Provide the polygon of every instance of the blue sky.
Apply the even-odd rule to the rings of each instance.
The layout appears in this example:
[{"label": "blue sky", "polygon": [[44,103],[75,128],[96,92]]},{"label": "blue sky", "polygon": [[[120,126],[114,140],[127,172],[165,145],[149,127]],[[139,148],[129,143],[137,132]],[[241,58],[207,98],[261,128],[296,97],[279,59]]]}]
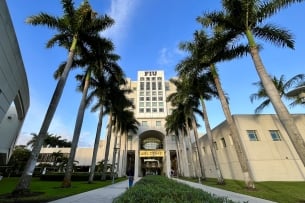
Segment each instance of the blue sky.
[{"label": "blue sky", "polygon": [[[195,30],[201,27],[195,20],[196,17],[202,15],[204,11],[219,9],[221,1],[209,0],[202,1],[194,0],[109,0],[89,0],[92,7],[100,14],[108,14],[117,22],[103,34],[114,42],[117,54],[121,56],[119,63],[128,77],[135,81],[137,70],[165,70],[166,79],[176,75],[174,70],[176,65],[186,55],[177,48],[180,42],[191,40]],[[8,0],[7,2],[17,37],[28,78],[31,101],[29,110],[19,136],[17,144],[25,144],[31,137],[30,133],[38,133],[57,82],[52,77],[59,64],[67,59],[67,52],[61,48],[55,47],[51,49],[45,48],[45,44],[55,32],[45,27],[27,25],[25,19],[42,11],[58,17],[62,14],[60,0],[45,1],[29,0],[25,1],[15,0]],[[264,48],[261,53],[262,59],[269,73],[278,77],[284,74],[287,80],[297,74],[304,73],[305,34],[305,26],[302,22],[305,18],[305,3],[289,7],[267,21],[288,29],[294,34],[295,44],[295,50],[284,49],[263,43]],[[223,63],[217,65],[224,90],[229,95],[231,114],[252,114],[261,101],[251,103],[249,96],[257,91],[256,87],[251,84],[259,80],[250,56]],[[76,116],[82,93],[76,92],[76,82],[74,77],[77,71],[73,71],[69,76],[63,95],[48,132],[70,140],[73,133]],[[84,121],[78,146],[87,147],[93,146],[97,121],[97,114],[91,113],[88,108]],[[211,127],[215,127],[225,119],[220,104],[218,100],[207,101],[207,106]],[[292,113],[304,113],[304,107],[287,108]],[[275,113],[271,106],[262,113]],[[75,0],[75,7],[79,6],[80,0]]]}]

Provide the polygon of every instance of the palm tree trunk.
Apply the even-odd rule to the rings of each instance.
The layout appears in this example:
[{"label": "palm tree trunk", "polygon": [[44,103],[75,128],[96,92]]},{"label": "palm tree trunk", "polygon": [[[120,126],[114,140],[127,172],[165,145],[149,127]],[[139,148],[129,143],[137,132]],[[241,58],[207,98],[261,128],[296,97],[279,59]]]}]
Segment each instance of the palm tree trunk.
[{"label": "palm tree trunk", "polygon": [[200,151],[201,151],[200,148],[198,139],[198,135],[197,126],[194,118],[192,118],[192,125],[194,133],[195,138],[195,142],[197,150],[198,159],[200,168],[201,175],[200,179],[201,177],[204,181],[206,178],[205,173],[205,169],[204,167],[202,155]]},{"label": "palm tree trunk", "polygon": [[45,139],[48,134],[48,130],[58,105],[60,99],[62,95],[63,90],[70,71],[73,59],[75,53],[75,49],[77,42],[77,38],[76,34],[73,38],[72,46],[71,45],[67,61],[63,72],[58,82],[49,105],[47,112],[45,116],[41,127],[38,136],[38,140],[33,147],[31,153],[21,177],[16,187],[12,193],[14,195],[25,194],[30,191],[30,184],[33,172],[35,168],[40,151]]},{"label": "palm tree trunk", "polygon": [[179,144],[180,140],[179,139],[179,135],[175,135],[176,137],[177,152],[177,161],[178,171],[177,176],[178,178],[180,174],[181,176],[181,166],[180,163],[181,165],[180,156],[180,145]]},{"label": "palm tree trunk", "polygon": [[[187,164],[188,171],[188,175],[191,176],[190,169],[190,161],[189,161],[186,149],[185,137],[182,133],[182,139],[183,151],[183,155],[185,158],[185,160]],[[185,172],[184,173],[185,175]]]},{"label": "palm tree trunk", "polygon": [[292,117],[283,103],[278,92],[271,79],[267,73],[261,60],[258,50],[256,46],[252,47],[251,45],[250,51],[256,70],[264,87],[277,114],[281,123],[285,129],[290,139],[304,166],[305,166],[305,143]]},{"label": "palm tree trunk", "polygon": [[97,128],[96,135],[95,139],[93,152],[91,164],[89,177],[88,182],[88,183],[92,183],[94,178],[96,164],[96,160],[100,138],[102,126],[103,118],[103,106],[101,106]]},{"label": "palm tree trunk", "polygon": [[215,148],[213,146],[213,139],[211,130],[208,117],[204,100],[201,98],[200,97],[202,108],[202,114],[203,112],[205,126],[208,138],[211,151],[213,162],[216,170],[217,176],[217,184],[221,184],[221,185],[225,184],[219,164],[219,162]]},{"label": "palm tree trunk", "polygon": [[194,177],[198,176],[196,174],[196,168],[194,164],[193,156],[193,152],[191,139],[190,134],[190,128],[187,123],[186,121],[186,124],[187,134],[189,145],[189,152],[187,153],[189,157],[189,154],[191,154],[191,155],[190,159],[191,158],[190,160],[188,156],[188,160],[189,160],[191,164],[191,168],[193,172],[193,177]]},{"label": "palm tree trunk", "polygon": [[73,170],[73,165],[75,157],[77,147],[79,139],[83,121],[85,111],[87,94],[89,86],[91,74],[91,71],[89,70],[86,75],[85,83],[82,96],[81,102],[79,107],[75,125],[73,137],[68,161],[63,182],[62,183],[62,187],[64,188],[71,187],[71,178]]},{"label": "palm tree trunk", "polygon": [[234,122],[226,99],[220,83],[216,69],[214,65],[210,65],[210,69],[213,74],[213,78],[218,92],[218,94],[224,114],[226,118],[227,123],[228,123],[232,139],[234,146],[242,171],[244,175],[244,179],[245,183],[248,188],[255,188],[254,182],[252,176],[249,169],[247,158],[245,151],[242,145],[241,144],[241,138]]},{"label": "palm tree trunk", "polygon": [[[120,135],[119,139],[119,143],[118,146],[119,144],[118,153],[118,160],[117,158],[118,161],[117,166],[117,170],[118,172],[120,167],[120,163],[121,149],[121,144],[122,136]],[[122,171],[121,169],[120,171]]]},{"label": "palm tree trunk", "polygon": [[109,122],[107,135],[107,139],[105,151],[104,166],[103,165],[102,175],[101,179],[104,180],[106,180],[106,176],[108,160],[109,154],[110,144],[112,129],[112,114],[110,111],[109,118]]},{"label": "palm tree trunk", "polygon": [[113,151],[112,163],[111,172],[113,182],[111,183],[114,183],[114,172],[116,159],[117,147],[117,136],[118,136],[116,133],[115,137]]}]

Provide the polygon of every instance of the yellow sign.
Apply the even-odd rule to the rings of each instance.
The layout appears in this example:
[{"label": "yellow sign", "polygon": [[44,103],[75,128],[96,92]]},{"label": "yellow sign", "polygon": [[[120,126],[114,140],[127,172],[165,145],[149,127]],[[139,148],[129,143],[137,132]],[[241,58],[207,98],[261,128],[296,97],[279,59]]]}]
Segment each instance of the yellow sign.
[{"label": "yellow sign", "polygon": [[164,150],[140,150],[140,157],[164,157]]}]

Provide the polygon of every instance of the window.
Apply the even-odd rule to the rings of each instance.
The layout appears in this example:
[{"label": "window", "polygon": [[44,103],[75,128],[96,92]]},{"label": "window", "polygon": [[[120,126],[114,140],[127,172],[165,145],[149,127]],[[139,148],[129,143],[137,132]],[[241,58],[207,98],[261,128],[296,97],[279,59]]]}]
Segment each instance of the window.
[{"label": "window", "polygon": [[144,101],[144,97],[140,97],[140,101]]},{"label": "window", "polygon": [[157,97],[152,97],[152,101],[157,101]]},{"label": "window", "polygon": [[159,102],[159,106],[162,107],[163,107],[163,102]]},{"label": "window", "polygon": [[140,77],[140,81],[144,81],[144,77]]},{"label": "window", "polygon": [[162,83],[160,82],[158,82],[158,90],[162,90]]},{"label": "window", "polygon": [[140,82],[140,90],[144,90],[144,82]]},{"label": "window", "polygon": [[140,96],[144,96],[144,92],[142,90],[140,93]]},{"label": "window", "polygon": [[150,82],[146,82],[146,90],[150,90]]},{"label": "window", "polygon": [[157,108],[152,108],[152,112],[156,113],[157,112]]},{"label": "window", "polygon": [[139,111],[140,113],[144,113],[144,108],[140,108]]},{"label": "window", "polygon": [[158,97],[158,100],[161,101],[163,100],[163,97]]},{"label": "window", "polygon": [[144,107],[144,102],[140,102],[139,105],[140,107]]},{"label": "window", "polygon": [[150,108],[146,108],[146,112],[149,113],[151,112],[151,109]]},{"label": "window", "polygon": [[146,94],[146,96],[150,96],[150,91],[147,91]]},{"label": "window", "polygon": [[152,106],[155,107],[157,106],[157,102],[152,102]]},{"label": "window", "polygon": [[258,139],[257,134],[255,130],[247,130],[247,133],[250,141],[258,141]]},{"label": "window", "polygon": [[161,121],[156,121],[156,126],[161,126]]},{"label": "window", "polygon": [[226,142],[224,138],[221,138],[222,147],[225,148],[226,146]]},{"label": "window", "polygon": [[150,107],[151,105],[151,103],[150,102],[146,102],[146,107]]},{"label": "window", "polygon": [[150,101],[150,97],[146,97],[146,101]]},{"label": "window", "polygon": [[128,135],[128,141],[132,141],[132,135]]},{"label": "window", "polygon": [[142,121],[142,126],[148,126],[147,121]]},{"label": "window", "polygon": [[213,145],[216,151],[217,150],[218,150],[217,142],[215,141],[214,140]]},{"label": "window", "polygon": [[280,134],[278,130],[271,130],[269,131],[273,141],[281,141],[281,137]]},{"label": "window", "polygon": [[157,77],[157,80],[162,80],[162,77]]},{"label": "window", "polygon": [[146,80],[149,81],[150,81],[150,77],[146,77]]},{"label": "window", "polygon": [[156,82],[152,82],[152,90],[156,90]]},{"label": "window", "polygon": [[164,112],[164,109],[163,108],[159,108],[159,112]]}]

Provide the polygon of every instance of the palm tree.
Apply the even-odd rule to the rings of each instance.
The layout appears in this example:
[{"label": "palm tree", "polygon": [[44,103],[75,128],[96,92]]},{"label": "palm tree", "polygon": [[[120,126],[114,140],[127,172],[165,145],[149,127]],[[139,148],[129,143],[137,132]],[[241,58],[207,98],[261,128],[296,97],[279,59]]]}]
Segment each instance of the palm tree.
[{"label": "palm tree", "polygon": [[[116,117],[116,121],[115,130],[116,134],[114,143],[113,156],[111,173],[114,179],[114,172],[116,161],[116,156],[117,150],[121,150],[119,149],[121,148],[117,147],[117,138],[119,133],[120,136],[126,135],[126,138],[129,131],[130,131],[135,134],[137,134],[136,133],[138,129],[137,125],[139,125],[139,122],[135,119],[134,114],[134,112],[129,109],[132,105],[129,100],[127,100],[125,101],[129,101],[122,106],[122,102],[120,102],[120,106],[117,113]],[[117,165],[117,169],[119,166],[120,165]]]},{"label": "palm tree", "polygon": [[[213,79],[208,71],[207,73],[201,74],[195,74],[190,77],[180,77],[180,80],[182,80],[181,84],[185,84],[182,87],[177,80],[173,82],[179,87],[179,91],[185,91],[190,96],[191,96],[197,100],[200,101],[203,118],[208,138],[212,156],[218,179],[217,182],[219,184],[225,184],[219,165],[216,151],[214,146],[213,148],[213,139],[211,130],[205,105],[205,100],[209,100],[218,95],[215,85],[213,83]],[[185,60],[177,66],[187,66],[191,64],[200,64],[200,59],[194,56],[189,59],[191,60]],[[180,48],[184,47],[182,43]]]},{"label": "palm tree", "polygon": [[294,3],[303,2],[303,0],[290,0],[284,1],[272,0],[268,1],[248,0],[223,0],[222,3],[223,9],[220,11],[216,11],[205,14],[197,20],[206,26],[211,26],[226,33],[230,38],[227,44],[236,44],[237,40],[245,39],[249,47],[249,51],[253,61],[255,68],[267,94],[278,116],[281,123],[285,129],[298,155],[304,166],[305,166],[305,142],[296,126],[292,117],[281,99],[280,95],[268,74],[259,54],[259,47],[256,42],[256,38],[262,39],[282,47],[294,48],[294,42],[291,35],[288,31],[270,23],[264,25],[263,23],[266,19],[274,15],[282,9],[287,7]]},{"label": "palm tree", "polygon": [[69,50],[69,53],[66,65],[62,74],[58,82],[49,105],[48,109],[39,132],[39,138],[32,150],[31,155],[20,179],[16,187],[12,193],[14,195],[20,195],[28,193],[31,179],[38,157],[49,127],[54,115],[64,88],[72,63],[74,57],[77,50],[82,47],[86,47],[86,43],[94,41],[99,32],[112,25],[114,21],[106,15],[98,17],[95,12],[93,12],[87,0],[77,9],[75,9],[72,0],[61,0],[64,15],[61,17],[55,17],[45,13],[41,13],[35,16],[32,16],[27,19],[27,23],[34,25],[45,25],[50,28],[55,29],[59,32],[47,42],[47,48],[53,47],[56,43],[61,46]]},{"label": "palm tree", "polygon": [[[285,78],[283,74],[279,79],[275,76],[272,77],[272,80],[279,93],[280,97],[283,97],[287,99],[294,99],[294,100],[290,105],[290,106],[298,102],[298,98],[292,98],[287,95],[287,93],[291,87],[293,87],[296,83],[296,85],[304,83],[305,75],[303,74],[297,74],[287,81],[286,82]],[[271,101],[270,100],[267,94],[261,81],[259,81],[252,84],[255,85],[259,88],[257,93],[255,93],[251,94],[250,99],[252,103],[255,100],[262,99],[266,99],[255,109],[255,113],[260,113],[263,109],[269,105]]]},{"label": "palm tree", "polygon": [[90,86],[91,86],[92,74],[95,75],[121,74],[122,71],[120,67],[116,65],[109,66],[109,59],[106,57],[113,57],[116,61],[119,57],[113,54],[108,53],[114,49],[112,43],[105,39],[99,38],[95,43],[90,46],[90,50],[83,50],[81,56],[82,56],[80,60],[75,63],[79,64],[83,64],[87,66],[86,67],[83,75],[76,75],[77,79],[81,82],[78,88],[82,93],[82,97],[79,108],[76,120],[71,148],[69,155],[69,160],[67,165],[67,169],[65,175],[62,185],[62,187],[71,187],[71,178],[73,166],[73,161],[75,157],[77,147],[81,129],[85,111],[87,98],[87,94]]},{"label": "palm tree", "polygon": [[205,175],[205,170],[204,168],[202,154],[200,153],[199,146],[196,117],[195,119],[195,117],[194,112],[198,112],[197,108],[199,103],[198,104],[198,100],[191,95],[190,95],[188,91],[183,91],[185,86],[187,86],[186,81],[180,80],[182,81],[172,79],[171,82],[173,82],[176,86],[177,92],[174,93],[168,96],[168,101],[171,101],[173,106],[181,104],[181,106],[182,104],[184,109],[184,113],[186,117],[186,124],[190,124],[188,126],[193,130],[195,138],[195,143],[198,150],[197,149],[197,154],[199,161],[199,165],[201,174],[199,175],[199,179],[201,176],[204,180],[206,178]]},{"label": "palm tree", "polygon": [[[179,108],[176,106],[173,110],[171,114],[166,116],[165,121],[167,122],[165,123],[166,135],[174,134],[171,136],[176,136],[177,153],[178,167],[178,173],[184,176],[185,173],[181,165],[182,159],[182,155],[179,153],[181,149],[180,144],[180,140],[182,140],[183,144],[183,146],[185,146],[184,137],[185,134],[186,136],[186,131],[184,123],[185,121],[184,122],[185,117],[183,112],[179,111]],[[186,152],[186,150],[184,147],[183,152]],[[184,156],[187,160],[187,157],[185,153]]]},{"label": "palm tree", "polygon": [[185,77],[193,77],[193,75],[197,75],[202,73],[206,74],[210,74],[213,79],[213,82],[217,90],[217,94],[219,99],[230,130],[235,149],[242,171],[244,175],[246,186],[249,188],[255,188],[252,176],[250,172],[246,155],[245,150],[242,145],[241,138],[238,131],[231,114],[230,109],[228,104],[228,100],[223,90],[218,74],[215,63],[225,60],[229,60],[237,56],[241,56],[247,52],[248,48],[242,45],[233,47],[228,47],[224,45],[228,37],[224,35],[216,30],[213,37],[209,37],[204,30],[194,32],[194,41],[192,42],[181,44],[180,48],[190,53],[190,56],[183,61],[180,66],[177,66],[176,69],[179,73]]},{"label": "palm tree", "polygon": [[[116,115],[119,111],[121,111],[124,106],[129,106],[125,104],[130,103],[130,102],[126,97],[125,95],[131,91],[129,89],[125,89],[121,88],[126,84],[124,77],[121,77],[120,80],[114,81],[111,85],[108,92],[107,93],[107,102],[105,106],[106,107],[108,108],[104,110],[109,114],[109,119],[107,129],[108,127],[106,142],[105,152],[105,156],[104,161],[105,161],[105,165],[107,165],[108,161],[110,147],[110,143],[112,132],[114,131]],[[105,167],[102,174],[102,180],[106,180],[106,174],[107,168]]]}]

